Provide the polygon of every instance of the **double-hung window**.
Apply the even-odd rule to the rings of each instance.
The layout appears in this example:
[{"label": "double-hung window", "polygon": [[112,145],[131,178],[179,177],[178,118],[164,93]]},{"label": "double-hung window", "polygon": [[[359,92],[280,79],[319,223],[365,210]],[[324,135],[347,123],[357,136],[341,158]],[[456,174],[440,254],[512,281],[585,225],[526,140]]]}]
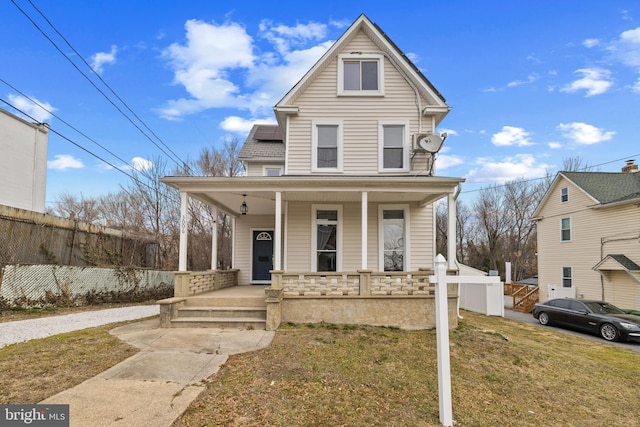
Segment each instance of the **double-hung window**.
[{"label": "double-hung window", "polygon": [[341,234],[341,226],[342,206],[314,206],[312,210],[313,214],[312,246],[313,250],[312,257],[312,266],[313,270],[318,272],[327,271],[336,271],[340,268]]},{"label": "double-hung window", "polygon": [[405,271],[408,267],[407,263],[408,257],[408,234],[407,230],[408,218],[408,209],[403,206],[381,206],[379,211],[380,233],[381,237],[380,241],[381,245],[380,250],[383,271]]},{"label": "double-hung window", "polygon": [[572,267],[562,267],[562,283],[563,287],[572,287]]},{"label": "double-hung window", "polygon": [[312,121],[312,171],[317,172],[342,172],[342,121]]},{"label": "double-hung window", "polygon": [[564,187],[560,189],[561,194],[561,203],[564,203],[568,201],[569,199],[568,189],[567,187]]},{"label": "double-hung window", "polygon": [[403,122],[381,121],[378,126],[379,164],[379,172],[405,172],[409,170],[409,165],[410,161],[409,154],[409,143],[408,130],[409,126],[408,122]]},{"label": "double-hung window", "polygon": [[338,83],[337,94],[340,96],[380,96],[384,95],[384,66],[383,56],[378,54],[356,53],[344,54],[338,56]]},{"label": "double-hung window", "polygon": [[567,217],[568,218],[562,218],[561,221],[561,241],[566,242],[571,240],[571,218]]}]

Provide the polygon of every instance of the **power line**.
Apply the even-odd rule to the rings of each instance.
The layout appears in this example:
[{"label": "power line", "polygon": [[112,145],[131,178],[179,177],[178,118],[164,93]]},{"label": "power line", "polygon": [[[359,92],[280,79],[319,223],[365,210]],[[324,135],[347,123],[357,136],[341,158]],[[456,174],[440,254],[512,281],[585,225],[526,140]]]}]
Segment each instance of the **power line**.
[{"label": "power line", "polygon": [[172,156],[159,145],[118,106],[90,79],[62,50],[52,38],[48,36],[44,30],[30,17],[28,13],[24,10],[14,0],[10,0],[14,5],[32,24],[55,48],[60,54],[64,56],[79,73],[125,118],[149,140],[153,144],[180,167],[188,167],[187,163],[178,156],[151,130],[95,71],[82,56],[53,25],[39,9],[29,0],[28,1],[34,8],[46,21],[93,73],[140,122],[174,155]]}]

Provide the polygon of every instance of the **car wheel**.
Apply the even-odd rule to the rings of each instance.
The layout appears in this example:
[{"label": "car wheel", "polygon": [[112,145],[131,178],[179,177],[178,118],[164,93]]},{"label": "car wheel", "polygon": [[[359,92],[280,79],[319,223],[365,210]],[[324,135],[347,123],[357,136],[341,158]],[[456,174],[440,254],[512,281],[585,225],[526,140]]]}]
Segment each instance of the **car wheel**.
[{"label": "car wheel", "polygon": [[541,325],[548,325],[550,322],[549,315],[545,312],[540,312],[538,316],[538,320]]},{"label": "car wheel", "polygon": [[618,329],[617,331],[616,327],[609,323],[606,323],[600,326],[600,334],[602,338],[608,341],[617,341],[619,338]]}]

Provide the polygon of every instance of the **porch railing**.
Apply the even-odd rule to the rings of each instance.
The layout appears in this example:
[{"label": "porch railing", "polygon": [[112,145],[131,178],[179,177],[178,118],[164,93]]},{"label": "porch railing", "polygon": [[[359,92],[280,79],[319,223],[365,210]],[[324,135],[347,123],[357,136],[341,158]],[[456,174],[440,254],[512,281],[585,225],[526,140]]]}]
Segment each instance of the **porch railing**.
[{"label": "porch railing", "polygon": [[191,271],[175,272],[174,293],[174,297],[186,297],[238,285],[238,269],[232,269],[230,270],[219,270]]},{"label": "porch railing", "polygon": [[283,289],[283,297],[313,297],[388,296],[435,295],[435,286],[429,283],[429,276],[434,273],[430,270],[423,270],[407,272],[374,272],[370,270],[360,270],[353,272],[296,272],[272,271],[272,288]]},{"label": "porch railing", "polygon": [[513,300],[513,310],[521,312],[528,313],[532,312],[535,304],[539,301],[539,289],[537,286],[530,290],[528,286],[525,285],[520,289],[515,292],[512,296]]}]

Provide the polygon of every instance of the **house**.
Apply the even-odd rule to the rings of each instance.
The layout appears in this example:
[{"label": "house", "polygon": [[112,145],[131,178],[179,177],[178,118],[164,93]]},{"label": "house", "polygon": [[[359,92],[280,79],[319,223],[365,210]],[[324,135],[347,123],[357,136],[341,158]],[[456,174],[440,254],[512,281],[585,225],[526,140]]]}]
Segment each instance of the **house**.
[{"label": "house", "polygon": [[532,217],[537,223],[538,265],[538,275],[540,287],[540,299],[545,300],[554,296],[574,295],[578,298],[605,300],[622,308],[640,309],[640,176],[637,165],[631,159],[620,173],[586,172],[559,172]]},{"label": "house", "polygon": [[5,110],[0,108],[0,146],[3,154],[0,158],[0,179],[3,183],[0,187],[0,205],[13,207],[41,213],[45,212],[47,158],[48,144],[48,128],[46,124],[31,123]]},{"label": "house", "polygon": [[[233,217],[233,269],[229,271],[186,272],[187,229],[181,226],[180,262],[175,285],[175,297],[163,302],[163,326],[178,326],[182,311],[197,305],[193,298],[223,286],[266,286],[266,328],[273,329],[282,322],[358,323],[415,329],[435,326],[434,289],[428,279],[433,273],[435,254],[434,201],[448,197],[450,235],[455,236],[455,201],[462,178],[437,176],[436,154],[445,137],[434,132],[450,110],[443,96],[381,30],[362,14],[288,93],[274,107],[277,125],[254,125],[239,155],[248,172],[243,177],[163,177],[162,182],[179,190],[182,198],[182,224],[186,224],[188,199],[194,198]],[[455,238],[450,238],[446,256],[450,274],[456,274]],[[456,326],[457,290],[450,289],[450,326]],[[217,266],[214,243],[212,266]],[[202,319],[207,309],[193,316]]]}]

